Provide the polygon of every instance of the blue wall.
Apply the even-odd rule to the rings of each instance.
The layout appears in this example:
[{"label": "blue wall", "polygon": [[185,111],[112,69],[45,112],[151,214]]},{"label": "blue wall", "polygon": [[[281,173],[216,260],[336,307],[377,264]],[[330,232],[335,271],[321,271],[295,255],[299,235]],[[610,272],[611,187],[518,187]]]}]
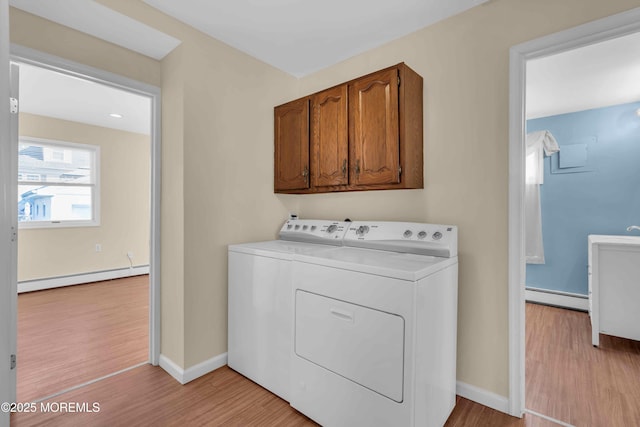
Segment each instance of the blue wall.
[{"label": "blue wall", "polygon": [[[549,129],[560,145],[560,153],[545,158],[545,171],[544,182],[541,186],[541,196],[543,239],[546,263],[541,265],[527,264],[526,273],[526,286],[587,295],[588,291],[587,264],[587,235],[592,234],[636,235],[640,233],[626,231],[627,226],[634,224],[640,225],[640,118],[635,113],[640,107],[639,102],[531,120],[527,121],[527,132]],[[587,151],[587,161],[584,167],[559,169],[558,156],[562,156],[562,147],[572,144],[585,144]],[[571,150],[566,150],[567,157]]]}]

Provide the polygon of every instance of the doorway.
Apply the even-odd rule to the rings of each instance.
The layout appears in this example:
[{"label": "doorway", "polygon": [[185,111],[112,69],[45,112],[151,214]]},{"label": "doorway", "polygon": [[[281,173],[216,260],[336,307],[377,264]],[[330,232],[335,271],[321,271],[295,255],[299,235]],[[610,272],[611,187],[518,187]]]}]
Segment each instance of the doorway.
[{"label": "doorway", "polygon": [[[160,95],[159,88],[59,58],[17,46],[11,46],[11,61],[54,74],[60,77],[81,82],[142,99],[148,104],[146,125],[148,129],[146,153],[147,158],[146,181],[146,223],[142,238],[147,241],[136,247],[118,246],[115,264],[99,264],[99,258],[115,258],[107,252],[117,244],[110,240],[112,232],[102,236],[102,240],[71,238],[77,247],[81,241],[86,253],[90,253],[89,267],[81,268],[82,272],[78,274],[60,269],[61,265],[39,266],[38,269],[53,268],[53,273],[39,272],[33,276],[23,276],[19,288],[28,291],[74,284],[69,289],[93,286],[77,284],[144,274],[148,281],[145,299],[148,309],[145,315],[148,327],[145,363],[158,364],[159,352],[159,206],[160,183],[159,176],[160,154]],[[106,191],[117,192],[117,186],[107,190],[104,182],[84,182],[84,187],[94,186],[90,190],[73,188],[76,193],[84,192],[83,197],[76,195],[68,197],[69,180],[76,179],[88,170],[86,165],[72,165],[74,169],[60,174],[68,181],[57,185],[65,190],[37,191],[32,195],[29,179],[36,179],[35,175],[21,177],[22,191],[15,209],[24,219],[52,223],[42,229],[49,233],[66,228],[77,233],[84,225],[95,230],[106,223],[105,206],[99,203],[105,200]],[[64,162],[72,150],[90,148],[69,139],[52,135],[50,139],[42,136],[19,142],[21,148],[32,154],[31,158],[47,157]],[[31,112],[28,118],[32,130],[41,128],[43,122],[56,128],[64,128],[59,122],[74,122],[63,117],[48,117],[43,113]],[[135,156],[126,154],[116,158],[120,167],[131,168],[126,160]],[[60,198],[58,205],[60,218],[52,218],[53,201],[56,197]],[[79,133],[87,134],[89,128],[101,128],[100,124],[85,124],[86,128]],[[100,146],[97,153],[104,161],[109,154]],[[134,200],[118,202],[126,206],[137,206]],[[136,184],[122,179],[118,185]],[[61,227],[57,224],[69,220],[68,227]],[[112,164],[111,169],[117,173],[118,167]],[[126,225],[120,224],[117,228],[124,229]],[[72,263],[79,263],[77,255]],[[63,205],[66,196],[68,207]],[[87,379],[83,382],[90,382],[96,378]],[[30,396],[37,399],[47,396]],[[119,117],[108,117],[114,121]],[[45,189],[40,185],[33,188]],[[84,110],[90,110],[86,104]]]},{"label": "doorway", "polygon": [[509,197],[509,272],[510,368],[510,411],[512,415],[521,416],[525,411],[525,244],[524,199],[525,173],[525,154],[524,145],[526,126],[525,89],[527,61],[537,59],[564,52],[635,33],[640,32],[640,10],[633,10],[589,23],[575,28],[512,47],[510,54],[510,137],[509,164],[510,174]]}]

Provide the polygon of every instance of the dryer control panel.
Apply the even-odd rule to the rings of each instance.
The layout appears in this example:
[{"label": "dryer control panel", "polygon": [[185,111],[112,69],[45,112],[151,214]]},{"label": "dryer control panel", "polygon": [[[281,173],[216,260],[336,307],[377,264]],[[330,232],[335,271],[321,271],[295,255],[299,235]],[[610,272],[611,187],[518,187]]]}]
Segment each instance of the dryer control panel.
[{"label": "dryer control panel", "polygon": [[285,240],[325,244],[340,246],[342,245],[344,236],[350,223],[348,222],[325,220],[292,219],[286,221],[283,225],[280,231],[279,236],[281,240]]},{"label": "dryer control panel", "polygon": [[457,227],[452,225],[400,222],[378,221],[354,221],[348,225],[348,229],[344,237],[344,245],[374,249],[443,257],[457,257]]}]

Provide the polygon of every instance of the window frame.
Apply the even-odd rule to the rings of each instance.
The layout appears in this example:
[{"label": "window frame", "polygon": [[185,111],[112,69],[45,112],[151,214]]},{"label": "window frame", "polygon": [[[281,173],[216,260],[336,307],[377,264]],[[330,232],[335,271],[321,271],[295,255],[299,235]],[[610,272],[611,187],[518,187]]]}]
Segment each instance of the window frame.
[{"label": "window frame", "polygon": [[[87,150],[93,153],[93,165],[92,169],[93,177],[93,184],[53,183],[48,183],[54,186],[87,187],[92,188],[92,219],[88,220],[58,220],[36,221],[28,221],[18,222],[18,229],[60,228],[77,227],[96,227],[101,225],[100,211],[101,190],[100,179],[100,168],[101,160],[100,145],[85,144],[67,141],[33,137],[27,136],[19,136],[19,143],[25,143],[43,144],[70,149],[80,149]],[[34,181],[25,180],[18,181],[18,185],[33,185]],[[20,166],[18,157],[18,175],[20,175]]]}]

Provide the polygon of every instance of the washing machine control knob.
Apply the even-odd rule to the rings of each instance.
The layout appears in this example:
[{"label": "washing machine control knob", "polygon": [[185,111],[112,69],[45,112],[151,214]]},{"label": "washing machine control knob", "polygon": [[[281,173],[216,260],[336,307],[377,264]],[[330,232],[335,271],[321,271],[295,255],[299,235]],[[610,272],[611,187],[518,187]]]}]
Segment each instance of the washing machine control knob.
[{"label": "washing machine control knob", "polygon": [[418,238],[420,239],[424,239],[427,235],[426,231],[420,231],[418,234]]},{"label": "washing machine control knob", "polygon": [[434,240],[438,240],[442,238],[442,236],[443,236],[441,232],[435,232],[432,237]]},{"label": "washing machine control knob", "polygon": [[404,237],[406,238],[410,238],[413,234],[414,233],[410,230],[406,230],[403,234]]},{"label": "washing machine control knob", "polygon": [[333,224],[332,224],[327,227],[327,233],[330,233],[328,234],[335,232],[337,229],[338,228],[337,225]]},{"label": "washing machine control knob", "polygon": [[363,236],[369,232],[369,227],[367,226],[359,226],[357,230],[356,229],[356,234],[359,236]]}]

